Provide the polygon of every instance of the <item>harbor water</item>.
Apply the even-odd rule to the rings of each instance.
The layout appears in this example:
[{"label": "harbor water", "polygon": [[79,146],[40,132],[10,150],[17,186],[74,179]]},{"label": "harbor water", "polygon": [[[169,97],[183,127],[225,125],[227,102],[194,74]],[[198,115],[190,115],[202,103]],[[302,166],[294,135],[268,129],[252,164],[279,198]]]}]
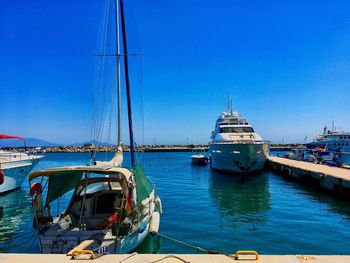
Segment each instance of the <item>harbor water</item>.
[{"label": "harbor water", "polygon": [[[210,170],[209,166],[204,167],[191,165],[190,157],[192,153],[170,152],[144,153],[139,157],[147,174],[156,186],[163,205],[163,213],[161,220],[160,233],[200,247],[227,252],[233,252],[239,249],[255,250],[263,254],[349,254],[350,241],[348,237],[350,230],[350,206],[347,202],[318,191],[285,179],[270,171],[266,171],[243,179],[237,176],[221,174]],[[32,227],[31,200],[28,194],[29,187],[26,180],[22,189],[0,197],[0,253],[39,253],[39,241]],[[34,169],[38,170],[59,166],[85,164],[89,162],[90,153],[49,153]],[[196,253],[194,250],[168,240],[157,237],[149,238],[137,250],[141,253]],[[99,153],[96,158],[103,160],[109,159],[111,154]],[[128,154],[125,154],[125,163],[128,164]]]}]

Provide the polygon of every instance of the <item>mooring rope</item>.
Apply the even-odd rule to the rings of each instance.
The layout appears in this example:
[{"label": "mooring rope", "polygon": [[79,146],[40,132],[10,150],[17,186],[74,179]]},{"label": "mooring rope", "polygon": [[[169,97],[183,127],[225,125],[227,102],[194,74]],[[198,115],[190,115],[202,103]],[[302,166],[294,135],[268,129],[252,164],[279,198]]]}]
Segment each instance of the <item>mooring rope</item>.
[{"label": "mooring rope", "polygon": [[152,232],[153,235],[157,235],[164,238],[172,241],[183,245],[197,250],[198,251],[204,252],[210,254],[221,254],[230,256],[232,256],[226,253],[213,250],[206,249],[199,246],[196,246],[171,237],[156,232]]},{"label": "mooring rope", "polygon": [[184,263],[190,263],[190,261],[188,261],[178,256],[174,255],[168,255],[160,259],[153,261],[147,263],[156,263],[164,260],[168,258],[174,258],[179,260],[180,261]]}]

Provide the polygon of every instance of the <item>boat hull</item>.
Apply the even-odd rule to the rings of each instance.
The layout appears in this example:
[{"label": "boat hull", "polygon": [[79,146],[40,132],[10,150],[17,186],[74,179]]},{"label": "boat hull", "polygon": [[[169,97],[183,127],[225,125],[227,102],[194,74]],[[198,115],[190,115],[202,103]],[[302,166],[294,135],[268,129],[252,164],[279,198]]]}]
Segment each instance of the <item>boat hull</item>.
[{"label": "boat hull", "polygon": [[4,181],[2,185],[0,185],[0,194],[3,194],[8,193],[17,189],[23,184],[23,182],[30,172],[34,167],[43,157],[41,156],[37,156],[30,159],[23,160],[12,162],[2,163],[1,165],[1,169],[4,173]]},{"label": "boat hull", "polygon": [[[101,231],[97,230],[91,231],[69,231],[62,235],[51,235],[47,233],[40,235],[40,240],[41,252],[45,254],[66,254],[81,243],[81,241],[94,239],[96,241],[84,249],[89,250],[99,250],[111,254],[124,254],[132,252],[140,245],[141,245],[146,238],[150,233],[150,220],[148,220],[134,231],[126,236],[117,239],[112,235],[110,230],[106,231]],[[93,236],[98,236],[102,234],[102,238],[93,238]]]},{"label": "boat hull", "polygon": [[197,165],[207,165],[208,161],[208,158],[204,156],[202,157],[191,157],[192,163],[192,164]]},{"label": "boat hull", "polygon": [[262,170],[266,162],[269,146],[268,144],[244,143],[213,143],[209,145],[210,165],[212,169],[230,173],[245,174],[257,172]]}]

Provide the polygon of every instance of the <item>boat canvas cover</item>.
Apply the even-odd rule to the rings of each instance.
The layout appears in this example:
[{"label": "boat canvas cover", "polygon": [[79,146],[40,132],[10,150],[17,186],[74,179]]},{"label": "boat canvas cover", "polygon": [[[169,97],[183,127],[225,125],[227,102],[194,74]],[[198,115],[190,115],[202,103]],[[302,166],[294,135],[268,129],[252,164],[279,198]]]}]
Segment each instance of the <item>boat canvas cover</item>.
[{"label": "boat canvas cover", "polygon": [[79,183],[84,172],[85,171],[61,171],[55,173],[55,176],[50,176],[49,179],[49,187],[47,192],[46,205],[45,203],[46,207],[51,202],[55,200],[66,193],[75,188],[78,183],[79,185]]},{"label": "boat canvas cover", "polygon": [[116,167],[94,166],[70,166],[66,167],[63,167],[34,172],[29,175],[28,180],[30,181],[41,176],[47,176],[49,181],[46,201],[46,205],[73,189],[80,183],[81,178],[85,172],[104,175],[113,174],[120,174],[125,181],[128,181],[132,174],[128,169]]},{"label": "boat canvas cover", "polygon": [[134,170],[134,173],[136,185],[137,203],[139,205],[141,205],[143,200],[147,199],[152,191],[153,190],[153,186],[149,179],[144,173],[144,171],[141,165],[137,165]]}]

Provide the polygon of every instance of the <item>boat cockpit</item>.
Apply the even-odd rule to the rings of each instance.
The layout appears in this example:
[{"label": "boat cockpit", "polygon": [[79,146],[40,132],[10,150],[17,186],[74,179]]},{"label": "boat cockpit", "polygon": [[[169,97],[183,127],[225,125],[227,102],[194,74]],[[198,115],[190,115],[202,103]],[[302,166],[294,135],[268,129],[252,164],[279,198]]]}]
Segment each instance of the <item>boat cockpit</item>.
[{"label": "boat cockpit", "polygon": [[66,210],[63,217],[69,217],[72,226],[79,226],[83,225],[88,230],[104,229],[109,226],[112,222],[119,221],[123,216],[123,207],[125,206],[127,190],[123,192],[122,182],[118,182],[118,180],[114,178],[110,178],[97,178],[105,180],[97,180],[93,178],[92,179],[82,180],[80,184],[76,189]]},{"label": "boat cockpit", "polygon": [[[37,224],[42,227],[46,227],[50,224],[55,222],[61,225],[61,229],[76,229],[99,230],[109,228],[114,223],[122,223],[131,214],[132,206],[131,192],[133,188],[130,180],[132,173],[128,170],[123,168],[99,169],[95,167],[76,167],[69,170],[64,168],[48,171],[40,171],[32,173],[29,178],[29,182],[37,178],[41,178],[40,182],[33,183],[31,187],[31,193],[37,221]],[[58,221],[53,222],[51,215],[51,205],[53,209],[56,203],[58,208],[63,195],[67,196],[71,194],[70,201],[65,204],[66,209],[62,212],[57,210],[58,217]],[[43,204],[43,198],[42,193],[46,190],[45,204]]]}]

